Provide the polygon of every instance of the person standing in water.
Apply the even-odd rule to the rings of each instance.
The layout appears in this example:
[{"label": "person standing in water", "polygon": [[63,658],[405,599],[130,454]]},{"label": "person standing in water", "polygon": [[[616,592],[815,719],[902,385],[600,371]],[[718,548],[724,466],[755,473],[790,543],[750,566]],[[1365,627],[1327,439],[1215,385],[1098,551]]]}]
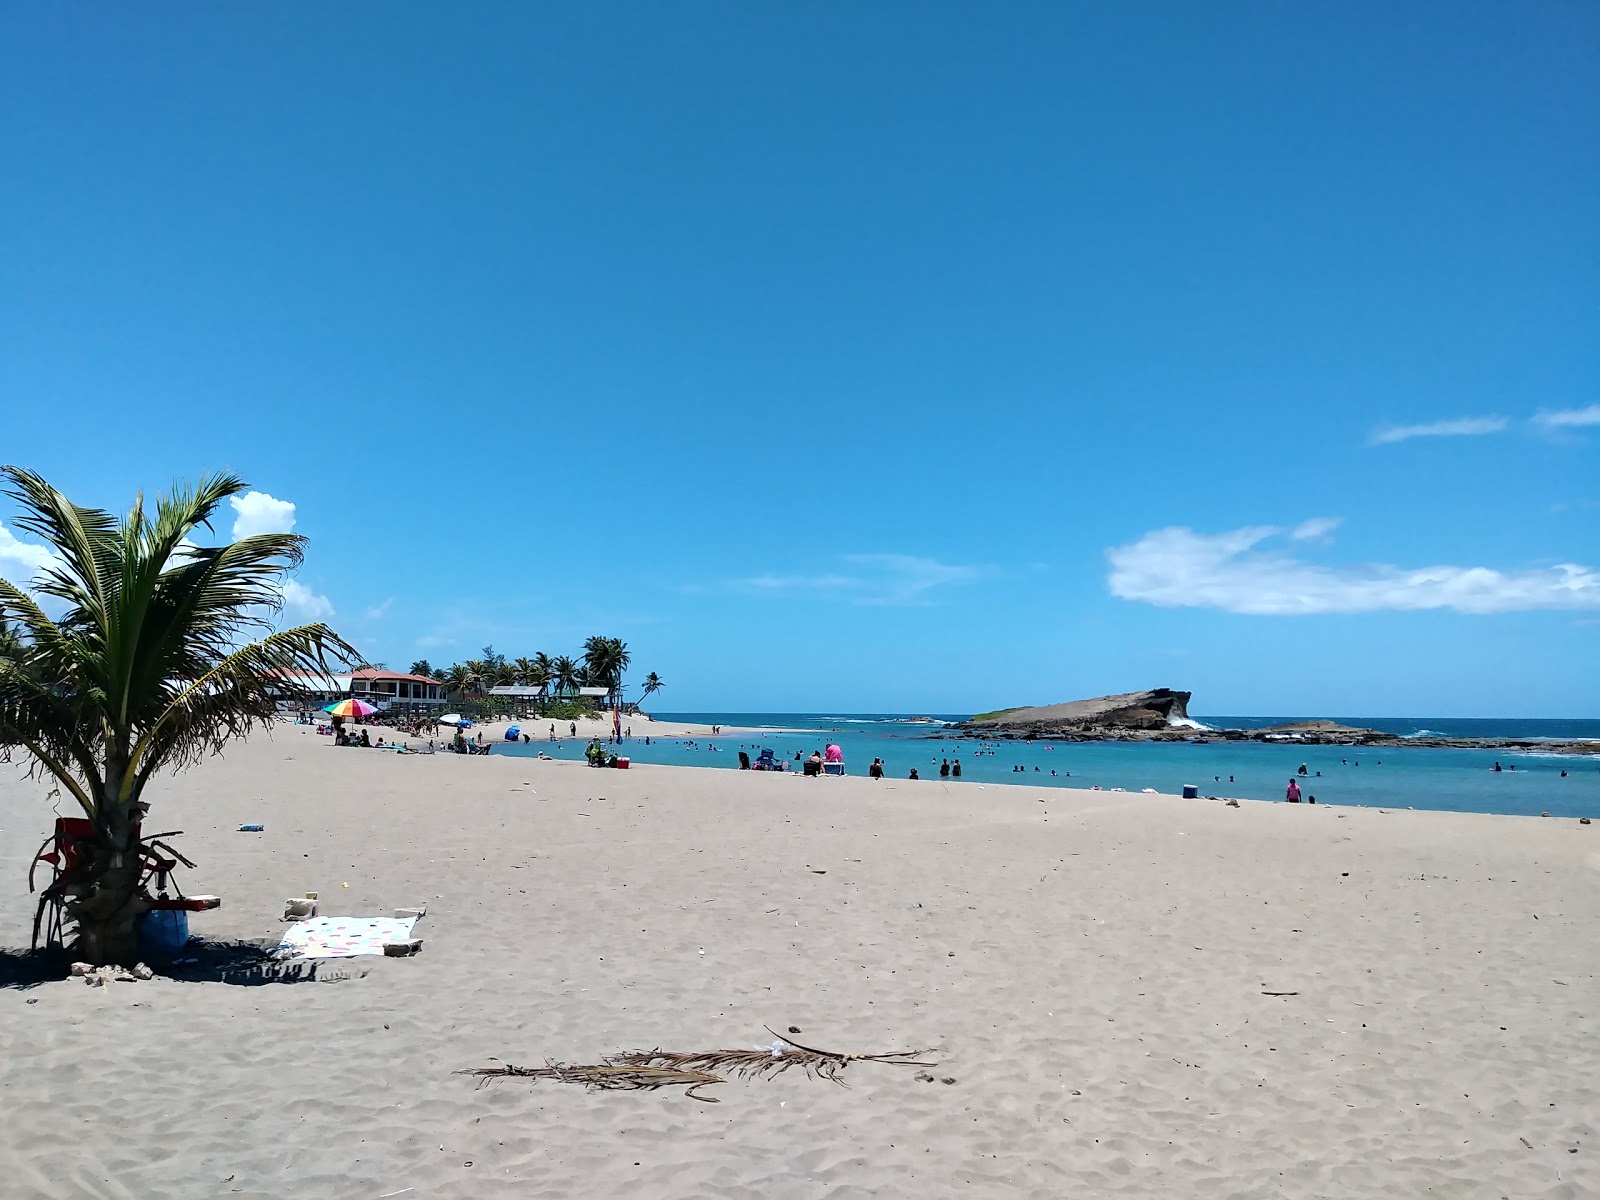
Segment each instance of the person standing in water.
[{"label": "person standing in water", "polygon": [[962,777],[961,766],[959,758],[954,760],[951,771],[951,775],[956,778]]},{"label": "person standing in water", "polygon": [[1291,776],[1286,791],[1286,800],[1291,803],[1297,803],[1301,802],[1301,791],[1295,779]]},{"label": "person standing in water", "polygon": [[939,772],[941,778],[948,778],[950,774],[950,765],[948,760],[942,760]]}]

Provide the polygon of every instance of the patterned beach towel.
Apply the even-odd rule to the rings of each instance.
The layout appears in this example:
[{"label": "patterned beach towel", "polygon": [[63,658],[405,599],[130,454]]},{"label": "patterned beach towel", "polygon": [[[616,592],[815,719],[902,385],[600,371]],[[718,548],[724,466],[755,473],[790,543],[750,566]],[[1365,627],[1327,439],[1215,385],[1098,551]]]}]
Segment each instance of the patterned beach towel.
[{"label": "patterned beach towel", "polygon": [[277,948],[277,955],[287,958],[321,959],[384,954],[385,943],[410,941],[418,917],[408,916],[403,918],[383,917],[322,917],[297,922],[286,930]]}]

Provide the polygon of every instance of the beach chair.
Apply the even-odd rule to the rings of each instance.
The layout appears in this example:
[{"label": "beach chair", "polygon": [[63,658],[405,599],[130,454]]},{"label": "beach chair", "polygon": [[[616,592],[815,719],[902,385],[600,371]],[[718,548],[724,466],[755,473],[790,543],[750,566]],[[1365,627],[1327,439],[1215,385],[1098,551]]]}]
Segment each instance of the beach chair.
[{"label": "beach chair", "polygon": [[[92,821],[79,817],[57,817],[53,834],[45,839],[30,866],[28,883],[31,894],[35,889],[35,876],[40,862],[51,866],[51,881],[42,889],[33,925],[32,945],[37,949],[42,928],[48,945],[64,945],[63,926],[67,896],[86,872],[85,860],[95,837]],[[151,911],[199,912],[221,907],[217,896],[185,896],[171,874],[179,864],[192,869],[194,864],[164,840],[182,833],[176,830],[142,838],[137,822],[132,832],[139,849],[140,865],[137,893]]]},{"label": "beach chair", "polygon": [[765,747],[758,755],[755,761],[753,769],[765,771],[773,771],[778,769],[773,750]]},{"label": "beach chair", "polygon": [[842,749],[837,744],[830,744],[825,748],[823,768],[825,774],[832,776],[844,776],[846,772]]}]

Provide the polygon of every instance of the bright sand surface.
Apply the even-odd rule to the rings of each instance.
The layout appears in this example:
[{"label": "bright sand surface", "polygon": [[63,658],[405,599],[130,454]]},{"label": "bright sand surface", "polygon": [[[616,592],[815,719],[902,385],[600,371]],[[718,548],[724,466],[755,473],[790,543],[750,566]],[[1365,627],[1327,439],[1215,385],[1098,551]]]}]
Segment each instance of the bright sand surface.
[{"label": "bright sand surface", "polygon": [[[534,742],[548,741],[552,725],[558,738],[569,741],[575,737],[586,742],[593,738],[609,739],[613,731],[613,718],[609,715],[560,720],[550,717],[521,719],[503,718],[474,724],[465,734],[474,740],[480,732],[485,742],[500,742],[509,727],[515,725]],[[770,728],[717,726],[667,719],[658,719],[640,713],[622,717],[624,731],[630,730],[633,738],[699,738],[773,732]],[[408,736],[385,726],[365,725],[373,739],[380,735],[413,746],[426,746],[429,739]],[[451,727],[441,727],[441,741],[447,741],[454,735]],[[349,723],[348,727],[353,732],[362,727]],[[713,735],[713,728],[721,731]]]},{"label": "bright sand surface", "polygon": [[[285,897],[319,890],[324,914],[372,914],[426,902],[418,957],[350,960],[257,986],[164,979],[91,988],[76,980],[0,988],[0,1192],[9,1197],[817,1197],[913,1196],[1164,1197],[1592,1197],[1600,1194],[1600,991],[1600,829],[1565,820],[1195,801],[1162,796],[667,768],[597,771],[569,762],[345,750],[293,726],[154,787],[148,829],[184,829],[188,890],[223,894],[225,907],[192,920],[210,938],[275,938]],[[842,1087],[798,1074],[715,1086],[708,1105],[671,1091],[591,1094],[573,1085],[512,1079],[481,1087],[452,1071],[491,1063],[591,1062],[618,1050],[749,1048],[794,1024],[807,1044],[861,1053],[937,1045],[933,1083],[909,1067],[853,1064]],[[50,822],[44,786],[0,773],[0,946],[27,944],[26,859]]]}]

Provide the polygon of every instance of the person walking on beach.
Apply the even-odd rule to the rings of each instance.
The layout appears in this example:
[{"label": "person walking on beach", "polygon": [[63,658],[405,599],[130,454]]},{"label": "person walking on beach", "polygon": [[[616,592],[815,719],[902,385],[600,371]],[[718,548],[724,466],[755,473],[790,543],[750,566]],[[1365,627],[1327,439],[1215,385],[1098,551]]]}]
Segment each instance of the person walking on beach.
[{"label": "person walking on beach", "polygon": [[1286,789],[1286,800],[1291,803],[1297,803],[1301,802],[1301,792],[1297,782],[1291,776]]},{"label": "person walking on beach", "polygon": [[948,760],[943,760],[940,765],[939,773],[941,778],[948,778],[950,774],[950,765]]}]

